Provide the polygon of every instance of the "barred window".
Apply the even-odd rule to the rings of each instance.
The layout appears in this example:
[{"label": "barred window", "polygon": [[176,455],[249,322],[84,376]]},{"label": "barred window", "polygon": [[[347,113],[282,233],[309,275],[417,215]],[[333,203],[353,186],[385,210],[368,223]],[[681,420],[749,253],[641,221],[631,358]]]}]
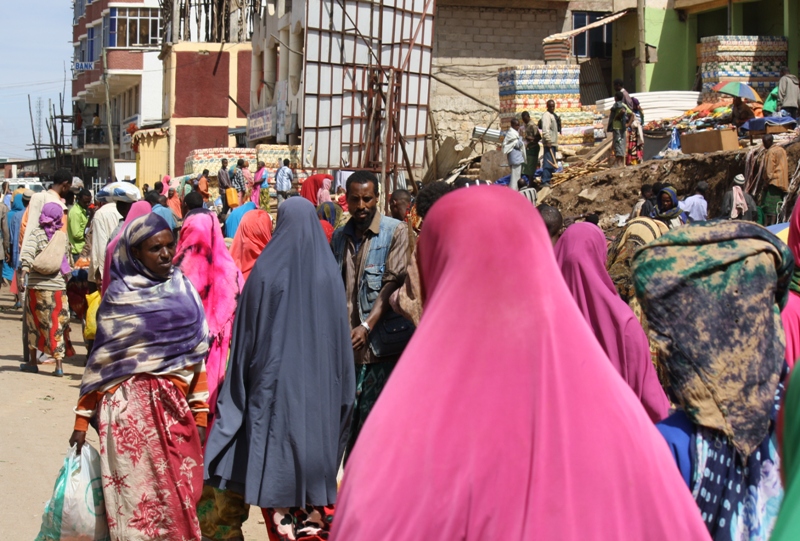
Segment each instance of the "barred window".
[{"label": "barred window", "polygon": [[[581,57],[610,58],[611,54],[613,39],[612,28],[612,22],[601,27],[591,29],[573,37],[573,55]],[[606,13],[578,12],[572,12],[573,24],[573,29],[578,30],[609,15]]]},{"label": "barred window", "polygon": [[111,8],[109,14],[104,19],[104,43],[109,47],[146,47],[158,45],[161,41],[161,31],[160,10],[148,8]]}]

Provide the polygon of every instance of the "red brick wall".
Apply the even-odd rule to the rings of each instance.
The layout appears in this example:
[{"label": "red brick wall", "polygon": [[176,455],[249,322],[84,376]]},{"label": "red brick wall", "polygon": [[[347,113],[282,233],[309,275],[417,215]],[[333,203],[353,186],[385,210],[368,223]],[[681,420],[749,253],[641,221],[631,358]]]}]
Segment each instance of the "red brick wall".
[{"label": "red brick wall", "polygon": [[[237,102],[243,109],[249,113],[251,74],[251,51],[239,51],[238,56],[237,88],[236,97]],[[247,115],[242,113],[237,107],[237,114],[238,118],[246,118]]]},{"label": "red brick wall", "polygon": [[143,50],[121,50],[107,49],[107,56],[108,68],[112,70],[116,69],[123,70],[143,70]]},{"label": "red brick wall", "polygon": [[[213,72],[219,54],[210,47],[212,51],[208,54],[199,54],[195,52],[182,52],[176,53],[175,91],[175,105],[174,116],[179,118],[192,117],[203,117],[228,118],[229,68],[230,54],[226,52],[222,53],[215,76]],[[183,161],[176,161],[176,166],[181,166]],[[201,146],[197,146],[193,148],[208,148]]]},{"label": "red brick wall", "polygon": [[176,172],[180,175],[182,174],[185,161],[191,151],[195,149],[226,147],[228,146],[228,130],[227,126],[184,126],[178,125],[173,128],[176,140],[175,145],[175,158],[174,163]]}]

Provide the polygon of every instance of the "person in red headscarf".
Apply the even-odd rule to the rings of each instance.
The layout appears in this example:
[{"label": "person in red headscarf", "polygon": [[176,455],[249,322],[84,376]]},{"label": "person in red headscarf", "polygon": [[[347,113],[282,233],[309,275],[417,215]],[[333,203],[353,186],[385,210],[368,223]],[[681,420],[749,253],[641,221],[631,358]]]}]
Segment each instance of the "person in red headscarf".
[{"label": "person in red headscarf", "polygon": [[310,176],[302,183],[301,190],[301,196],[308,200],[316,207],[321,203],[319,200],[319,191],[323,188],[325,179],[331,180],[334,178],[330,175],[324,174],[316,174]]},{"label": "person in red headscarf", "polygon": [[234,261],[242,273],[246,281],[256,261],[272,237],[273,223],[270,213],[257,208],[246,213],[242,219],[233,240],[230,251]]}]

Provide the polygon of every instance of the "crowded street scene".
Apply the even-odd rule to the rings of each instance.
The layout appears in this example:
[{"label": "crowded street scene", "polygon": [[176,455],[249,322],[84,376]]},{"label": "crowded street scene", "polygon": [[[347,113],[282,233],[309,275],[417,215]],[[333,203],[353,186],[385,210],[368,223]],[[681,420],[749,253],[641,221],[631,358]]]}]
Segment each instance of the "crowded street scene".
[{"label": "crowded street scene", "polygon": [[10,53],[0,63],[10,77],[0,84],[0,385],[6,396],[0,407],[0,540],[19,541],[534,541],[799,541],[800,528],[800,332],[800,4],[791,0],[543,0],[517,1],[262,0],[32,0],[43,25],[34,41],[20,5],[9,8]]}]

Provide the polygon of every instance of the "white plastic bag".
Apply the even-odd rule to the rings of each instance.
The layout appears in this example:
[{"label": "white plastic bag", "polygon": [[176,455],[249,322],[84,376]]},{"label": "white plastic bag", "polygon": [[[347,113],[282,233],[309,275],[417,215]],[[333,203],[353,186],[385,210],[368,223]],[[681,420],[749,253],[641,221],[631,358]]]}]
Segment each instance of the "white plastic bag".
[{"label": "white plastic bag", "polygon": [[135,185],[129,182],[112,182],[99,190],[96,195],[96,199],[104,203],[113,202],[136,202],[142,199],[142,195],[140,189]]},{"label": "white plastic bag", "polygon": [[85,442],[79,456],[74,445],[69,451],[56,481],[52,497],[46,504],[40,531],[35,541],[108,541],[109,537],[102,486],[102,478],[99,453],[89,444]]}]

